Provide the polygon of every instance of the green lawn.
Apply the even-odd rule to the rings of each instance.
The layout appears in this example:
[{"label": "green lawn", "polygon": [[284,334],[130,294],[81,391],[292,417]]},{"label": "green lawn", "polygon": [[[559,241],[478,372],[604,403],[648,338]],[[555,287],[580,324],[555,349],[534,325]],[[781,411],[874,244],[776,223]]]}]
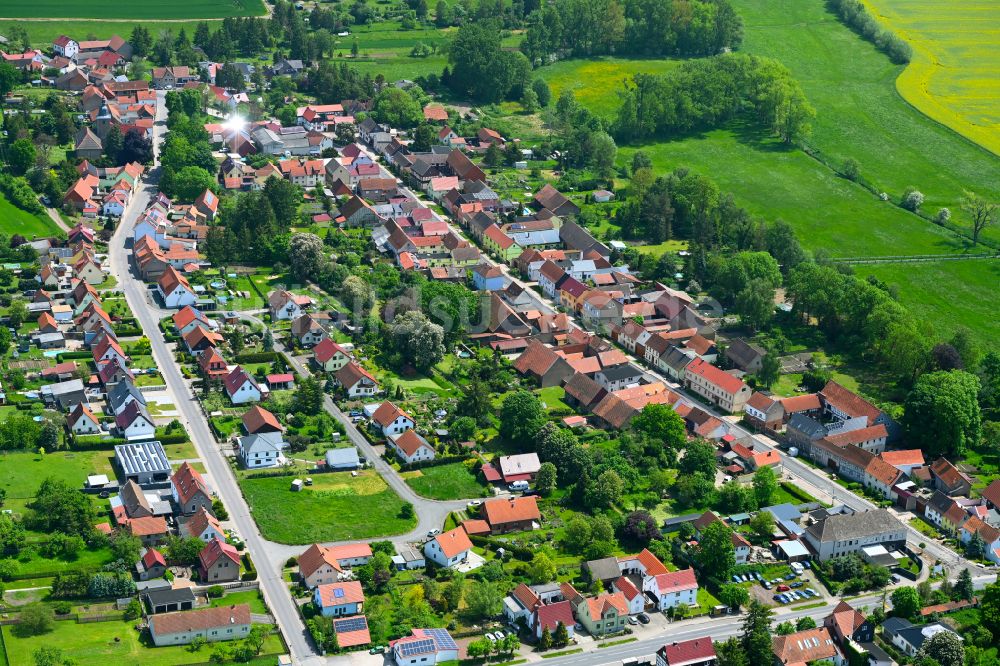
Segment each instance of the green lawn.
[{"label": "green lawn", "polygon": [[313,477],[314,485],[293,493],[289,488],[294,476],[285,476],[251,479],[241,478],[240,484],[263,536],[268,539],[287,544],[308,544],[314,542],[367,539],[404,533],[416,526],[416,520],[399,517],[404,503],[386,484],[378,474],[371,470],[360,472],[356,478],[347,473],[320,474]]},{"label": "green lawn", "polygon": [[245,603],[248,604],[252,613],[264,614],[268,612],[265,604],[258,590],[251,589],[227,594],[221,597],[210,600],[210,607],[219,607]]},{"label": "green lawn", "polygon": [[548,413],[557,410],[567,412],[574,411],[564,401],[565,395],[565,391],[562,387],[556,386],[539,389],[536,392],[540,400],[545,403]]},{"label": "green lawn", "polygon": [[921,320],[931,323],[941,339],[947,339],[958,326],[969,327],[985,344],[994,344],[1000,337],[1000,319],[997,315],[997,290],[1000,283],[1000,260],[964,260],[909,264],[886,264],[857,266],[857,273],[864,275],[874,275],[885,282],[899,287],[900,300]]},{"label": "green lawn", "polygon": [[415,491],[422,496],[438,500],[450,500],[483,497],[486,491],[485,487],[463,462],[457,462],[444,465],[429,467],[419,470],[405,472],[401,475],[406,479],[406,483]]},{"label": "green lawn", "polygon": [[36,453],[22,452],[8,452],[0,453],[0,488],[6,490],[8,498],[28,498],[32,497],[43,479],[49,476],[65,480],[74,487],[81,487],[87,476],[91,474],[106,474],[113,476],[112,460],[113,451],[73,451],[48,453],[43,456]]},{"label": "green lawn", "polygon": [[[8,658],[11,664],[25,665],[34,663],[33,652],[44,645],[58,646],[69,657],[82,664],[142,664],[146,666],[176,666],[207,663],[211,647],[205,647],[197,652],[191,652],[184,646],[154,647],[148,640],[144,641],[133,627],[134,622],[97,622],[80,625],[73,621],[57,621],[52,632],[33,637],[19,638],[12,631],[12,626],[4,626],[2,630]],[[285,650],[278,636],[269,635],[264,643],[263,654],[279,654]]]},{"label": "green lawn", "polygon": [[0,231],[9,234],[19,234],[29,239],[39,236],[58,236],[63,233],[46,214],[34,215],[15,206],[0,194]]},{"label": "green lawn", "polygon": [[6,0],[0,6],[0,16],[7,18],[68,18],[125,19],[190,19],[221,18],[229,16],[262,15],[266,12],[262,0],[146,0],[140,3],[116,4],[92,3],[85,0]]}]

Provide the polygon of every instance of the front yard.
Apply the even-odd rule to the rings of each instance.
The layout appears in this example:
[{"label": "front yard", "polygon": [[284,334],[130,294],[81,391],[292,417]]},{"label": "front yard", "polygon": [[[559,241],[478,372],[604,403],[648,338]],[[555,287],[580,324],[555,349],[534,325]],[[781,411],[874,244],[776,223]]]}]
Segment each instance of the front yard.
[{"label": "front yard", "polygon": [[367,469],[353,478],[349,472],[313,475],[314,485],[295,492],[290,490],[293,475],[261,478],[246,478],[246,474],[241,474],[240,485],[264,538],[287,544],[303,545],[318,542],[368,539],[405,533],[416,525],[416,519],[400,517],[405,502],[396,495],[376,472]]},{"label": "front yard", "polygon": [[489,495],[488,490],[462,461],[448,464],[436,466],[405,472],[401,475],[409,486],[420,495],[431,499],[442,500],[451,500],[484,497]]}]

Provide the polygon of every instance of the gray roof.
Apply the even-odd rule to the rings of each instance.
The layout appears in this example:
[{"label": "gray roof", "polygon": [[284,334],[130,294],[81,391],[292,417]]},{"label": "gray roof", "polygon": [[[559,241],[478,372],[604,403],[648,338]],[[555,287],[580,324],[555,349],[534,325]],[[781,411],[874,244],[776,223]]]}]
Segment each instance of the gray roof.
[{"label": "gray roof", "polygon": [[638,377],[642,377],[642,371],[630,363],[625,363],[600,370],[599,374],[603,375],[608,381],[616,381]]},{"label": "gray roof", "polygon": [[807,533],[818,542],[840,541],[863,538],[893,532],[906,533],[903,524],[885,509],[877,509],[849,515],[835,515],[807,527]]},{"label": "gray roof", "polygon": [[113,389],[108,394],[108,401],[115,411],[127,401],[130,395],[142,405],[146,406],[146,401],[141,391],[130,381],[122,381],[115,385]]},{"label": "gray roof", "polygon": [[928,503],[933,509],[942,514],[950,509],[954,501],[953,499],[940,491],[935,491],[928,501]]},{"label": "gray roof", "polygon": [[811,440],[816,440],[826,436],[828,431],[825,425],[803,413],[795,413],[790,418],[787,425],[788,429],[795,430],[801,433]]},{"label": "gray roof", "polygon": [[178,588],[158,589],[148,590],[142,597],[152,606],[189,601],[194,603],[195,597],[193,590],[189,587],[182,587]]},{"label": "gray roof", "polygon": [[600,559],[588,561],[583,564],[583,568],[588,572],[593,580],[608,580],[617,578],[621,576],[621,570],[617,559],[613,557],[609,557]]},{"label": "gray roof", "polygon": [[84,385],[81,379],[74,379],[67,381],[44,385],[41,389],[42,393],[47,393],[56,396],[65,395],[71,393],[84,391]]},{"label": "gray roof", "polygon": [[761,509],[770,513],[777,520],[788,520],[794,522],[798,522],[801,518],[801,513],[796,506],[789,503],[782,503],[784,504],[774,505]]},{"label": "gray roof", "polygon": [[60,332],[53,332],[49,333],[45,333],[37,334],[34,336],[38,344],[43,344],[62,341],[65,339],[63,334]]},{"label": "gray roof", "polygon": [[726,351],[726,357],[730,360],[738,367],[745,370],[749,366],[754,363],[757,358],[765,355],[766,351],[758,346],[747,342],[741,338],[737,338],[730,341],[730,345]]},{"label": "gray roof", "polygon": [[581,252],[585,252],[591,249],[597,250],[599,254],[606,257],[610,254],[610,250],[603,244],[599,242],[586,230],[571,220],[564,223],[560,228],[560,237],[565,245]]},{"label": "gray roof", "polygon": [[145,441],[114,446],[116,459],[126,475],[153,473],[163,473],[170,474],[171,468],[163,447],[159,441]]},{"label": "gray roof", "polygon": [[240,438],[240,442],[244,455],[248,455],[255,452],[274,451],[280,452],[286,445],[282,433],[278,432],[265,432],[248,435]]},{"label": "gray roof", "polygon": [[342,466],[351,465],[358,466],[360,463],[358,452],[356,448],[354,446],[328,450],[325,455],[327,466]]}]

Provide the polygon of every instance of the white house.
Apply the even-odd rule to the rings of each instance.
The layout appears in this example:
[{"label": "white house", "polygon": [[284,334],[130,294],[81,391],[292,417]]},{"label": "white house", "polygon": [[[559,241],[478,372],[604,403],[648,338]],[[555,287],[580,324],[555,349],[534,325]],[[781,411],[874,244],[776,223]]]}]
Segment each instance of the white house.
[{"label": "white house", "polygon": [[412,429],[415,425],[413,418],[390,401],[385,401],[377,408],[372,416],[372,423],[383,435],[388,436],[400,434],[407,430]]},{"label": "white house", "polygon": [[694,607],[697,603],[697,597],[698,585],[693,568],[665,573],[645,578],[643,582],[643,591],[650,593],[657,599],[657,607],[661,612],[682,604]]},{"label": "white house", "polygon": [[411,636],[403,637],[392,643],[393,658],[397,666],[433,666],[439,663],[458,660],[458,646],[448,632],[444,629],[413,629]]},{"label": "white house", "polygon": [[239,437],[238,442],[239,456],[247,468],[273,467],[279,464],[281,460],[281,452],[287,445],[281,432],[263,432]]},{"label": "white house", "polygon": [[388,441],[395,450],[397,455],[406,464],[420,461],[433,460],[435,457],[435,452],[432,446],[428,443],[426,439],[419,435],[414,430],[410,429],[405,431],[399,435],[389,437]]},{"label": "white house", "polygon": [[276,290],[269,295],[269,309],[273,320],[294,320],[301,316],[308,307],[312,304],[312,300],[307,296],[295,294],[286,290]]},{"label": "white house", "polygon": [[451,567],[466,561],[468,555],[472,548],[472,544],[463,527],[457,527],[433,538],[424,545],[424,553],[428,559],[443,567]]},{"label": "white house", "polygon": [[80,402],[70,414],[69,421],[72,432],[77,435],[83,435],[96,434],[101,432],[100,424],[86,403]]},{"label": "white house", "polygon": [[197,298],[189,282],[173,266],[168,266],[157,282],[157,290],[166,308],[181,308],[188,305],[192,305],[197,302]]},{"label": "white house", "polygon": [[335,373],[334,378],[339,385],[344,388],[348,396],[353,399],[375,396],[381,388],[372,374],[351,360]]},{"label": "white house", "polygon": [[154,438],[156,428],[144,405],[140,405],[139,401],[131,401],[115,418],[117,429],[120,435],[129,441],[149,439]]},{"label": "white house", "polygon": [[238,366],[228,374],[224,380],[224,385],[228,396],[234,404],[244,404],[254,402],[259,402],[261,399],[261,391],[259,386],[252,376],[245,372],[242,367]]}]

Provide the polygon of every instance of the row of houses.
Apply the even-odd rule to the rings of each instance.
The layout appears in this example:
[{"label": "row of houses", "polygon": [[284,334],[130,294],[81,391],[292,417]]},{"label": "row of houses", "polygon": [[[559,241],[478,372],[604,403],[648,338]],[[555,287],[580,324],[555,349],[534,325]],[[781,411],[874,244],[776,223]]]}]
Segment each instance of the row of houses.
[{"label": "row of houses", "polygon": [[133,163],[120,167],[98,168],[85,159],[76,168],[80,176],[65,194],[62,204],[79,213],[85,218],[95,218],[99,216],[119,218],[123,215],[138,185],[145,169],[139,163]]}]

